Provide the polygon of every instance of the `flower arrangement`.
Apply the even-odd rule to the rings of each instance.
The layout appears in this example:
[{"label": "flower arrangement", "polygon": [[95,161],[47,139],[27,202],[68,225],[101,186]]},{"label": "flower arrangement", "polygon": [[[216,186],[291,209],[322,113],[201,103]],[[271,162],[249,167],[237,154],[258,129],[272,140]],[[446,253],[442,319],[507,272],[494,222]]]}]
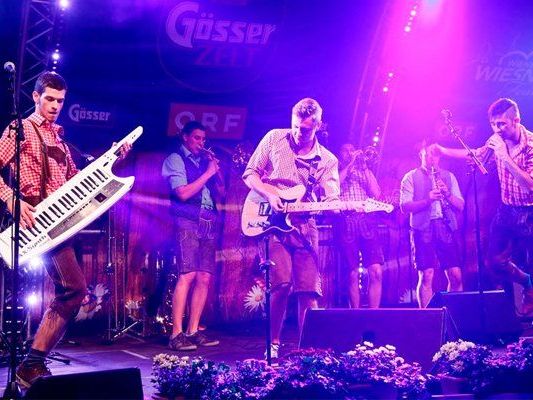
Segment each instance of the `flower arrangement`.
[{"label": "flower arrangement", "polygon": [[523,340],[509,345],[504,351],[494,351],[486,346],[460,340],[455,342],[449,342],[443,345],[433,358],[434,364],[434,372],[443,376],[465,378],[467,390],[477,394],[483,394],[491,392],[533,392],[533,383],[530,383],[533,372],[533,344]]},{"label": "flower arrangement", "polygon": [[457,377],[469,377],[474,372],[482,368],[487,360],[492,354],[488,347],[482,345],[478,345],[468,341],[459,340],[455,342],[449,342],[441,346],[440,350],[433,356],[434,368],[435,372]]},{"label": "flower arrangement", "polygon": [[416,363],[410,364],[405,362],[403,358],[398,356],[395,347],[390,345],[375,347],[371,342],[366,342],[356,346],[354,350],[340,355],[340,362],[343,366],[341,379],[352,384],[369,383],[383,383],[394,387],[408,397],[422,397],[426,390],[427,377],[422,374],[420,365]]},{"label": "flower arrangement", "polygon": [[487,346],[475,344],[473,342],[458,340],[459,341],[445,343],[433,357],[434,366],[433,371],[439,376],[442,382],[448,377],[464,378],[464,383],[463,387],[468,391],[478,393],[484,390],[490,383],[493,379],[489,365],[493,362],[493,353]]},{"label": "flower arrangement", "polygon": [[162,353],[155,356],[153,360],[153,381],[160,394],[173,397],[178,396],[195,399],[201,398],[204,393],[206,388],[214,386],[220,376],[229,371],[229,367],[222,363],[206,362],[201,357],[196,358],[182,357]]},{"label": "flower arrangement", "polygon": [[155,355],[153,367],[153,380],[159,393],[168,397],[182,396],[186,398],[195,398],[215,400],[284,398],[343,398],[357,395],[361,385],[365,385],[369,388],[378,387],[400,392],[407,398],[423,398],[427,393],[425,386],[426,377],[422,375],[419,364],[407,364],[397,354],[393,346],[375,347],[369,342],[356,347],[353,351],[339,355],[327,350],[298,350],[281,359],[278,367],[274,369],[263,361],[249,360],[237,363],[234,371],[222,363],[207,362],[199,358],[180,357],[166,354]]}]

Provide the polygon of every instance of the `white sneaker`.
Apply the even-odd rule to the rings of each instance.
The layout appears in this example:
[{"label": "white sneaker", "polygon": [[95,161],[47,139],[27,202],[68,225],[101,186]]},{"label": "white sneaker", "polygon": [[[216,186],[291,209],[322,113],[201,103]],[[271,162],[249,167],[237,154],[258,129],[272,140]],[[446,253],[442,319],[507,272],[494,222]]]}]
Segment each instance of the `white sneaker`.
[{"label": "white sneaker", "polygon": [[[279,350],[280,344],[278,343],[271,343],[270,349],[271,355],[271,359],[277,359],[278,357]],[[266,360],[267,355],[265,350],[265,352],[264,355]]]}]

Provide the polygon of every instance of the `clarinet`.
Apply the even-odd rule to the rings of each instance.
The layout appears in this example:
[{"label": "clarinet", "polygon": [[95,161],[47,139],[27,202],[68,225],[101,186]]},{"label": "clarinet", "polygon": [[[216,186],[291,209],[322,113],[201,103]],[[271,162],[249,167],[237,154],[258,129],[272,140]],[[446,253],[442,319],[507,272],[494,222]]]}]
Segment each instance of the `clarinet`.
[{"label": "clarinet", "polygon": [[[444,222],[447,227],[451,229],[451,223],[449,217],[449,213],[452,212],[449,202],[445,199],[440,199],[442,200],[438,200],[441,206],[442,217]],[[437,178],[440,178],[440,174],[433,165],[431,168],[430,174],[432,189],[436,190],[440,190],[437,184]]]}]

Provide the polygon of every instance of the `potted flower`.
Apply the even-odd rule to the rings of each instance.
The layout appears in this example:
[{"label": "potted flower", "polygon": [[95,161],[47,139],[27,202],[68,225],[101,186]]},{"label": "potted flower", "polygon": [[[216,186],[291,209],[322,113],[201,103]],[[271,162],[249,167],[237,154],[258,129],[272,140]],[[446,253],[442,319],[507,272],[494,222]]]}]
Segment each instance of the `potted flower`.
[{"label": "potted flower", "polygon": [[204,392],[215,384],[216,380],[220,375],[229,372],[229,367],[222,363],[215,363],[211,361],[205,361],[201,358],[182,357],[162,353],[154,356],[153,363],[152,382],[154,383],[160,397],[170,399],[196,399],[201,398]]},{"label": "potted flower", "polygon": [[405,398],[422,398],[427,394],[426,387],[427,378],[421,372],[421,366],[416,363],[410,364],[405,362],[403,358],[399,357],[394,346],[389,345],[378,347],[369,342],[356,346],[354,350],[345,353],[340,356],[341,370],[341,379],[351,386],[364,385],[372,385],[375,398],[392,398],[394,392],[401,394]]},{"label": "potted flower", "polygon": [[434,366],[432,370],[440,380],[443,392],[447,393],[478,392],[491,381],[491,373],[494,362],[493,354],[487,346],[475,344],[468,341],[459,340],[457,341],[445,343],[433,357]]}]

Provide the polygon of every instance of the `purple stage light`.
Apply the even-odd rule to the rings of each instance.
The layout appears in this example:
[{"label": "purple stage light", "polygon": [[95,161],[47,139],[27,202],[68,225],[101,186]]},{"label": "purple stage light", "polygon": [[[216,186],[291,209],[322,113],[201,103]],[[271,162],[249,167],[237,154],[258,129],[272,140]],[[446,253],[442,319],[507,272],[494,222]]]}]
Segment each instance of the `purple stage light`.
[{"label": "purple stage light", "polygon": [[34,292],[33,292],[26,297],[26,302],[27,306],[32,307],[36,306],[39,302],[39,296]]},{"label": "purple stage light", "polygon": [[27,265],[27,269],[30,271],[36,271],[40,270],[43,266],[44,264],[42,259],[38,257],[33,257],[35,258],[30,259]]},{"label": "purple stage light", "polygon": [[67,9],[70,5],[70,1],[68,0],[59,0],[58,2],[58,6],[59,6],[61,10],[63,10]]}]

